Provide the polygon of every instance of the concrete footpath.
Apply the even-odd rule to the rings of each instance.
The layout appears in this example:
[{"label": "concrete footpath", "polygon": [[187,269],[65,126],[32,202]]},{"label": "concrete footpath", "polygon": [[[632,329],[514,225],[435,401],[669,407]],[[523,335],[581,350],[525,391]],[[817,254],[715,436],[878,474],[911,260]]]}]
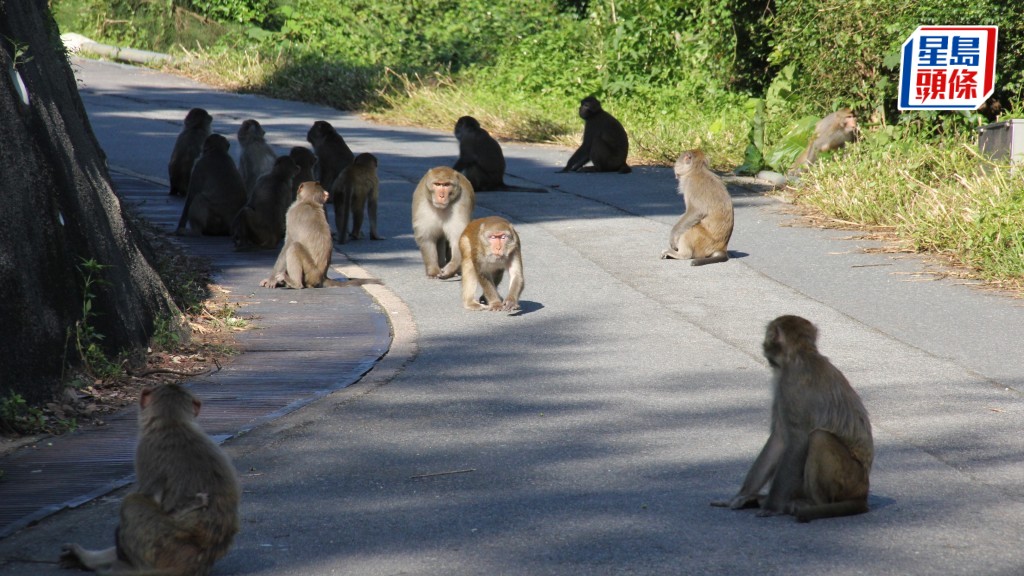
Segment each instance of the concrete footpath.
[{"label": "concrete footpath", "polygon": [[[349,242],[340,252],[394,297],[390,305],[377,295],[341,309],[341,298],[357,297],[364,289],[275,292],[254,287],[270,260],[226,269],[246,275],[234,296],[280,307],[297,350],[333,363],[306,332],[379,305],[388,311],[394,337],[388,354],[358,382],[224,442],[243,482],[242,528],[230,553],[213,568],[216,575],[560,575],[595,574],[836,575],[1015,575],[1024,572],[1020,525],[1024,520],[1024,308],[1019,301],[953,281],[918,257],[877,252],[878,243],[849,232],[799,227],[786,207],[743,180],[730,186],[737,214],[729,262],[702,267],[658,259],[683,208],[670,167],[638,167],[630,174],[559,174],[571,149],[503,143],[511,183],[547,188],[548,193],[479,193],[475,216],[502,215],[514,223],[522,241],[526,282],[522,314],[510,315],[463,311],[457,283],[427,279],[410,228],[410,199],[414,185],[429,167],[454,163],[457,147],[451,132],[379,125],[325,107],[222,92],[181,78],[114,64],[75,60],[83,101],[112,167],[159,180],[187,109],[201,105],[214,116],[214,130],[230,137],[246,117],[258,119],[279,154],[301,143],[314,120],[330,120],[356,153],[372,152],[381,160],[380,230],[387,240]],[[770,375],[760,349],[766,323],[779,314],[800,314],[820,327],[820,349],[847,375],[871,414],[876,449],[868,514],[806,524],[709,507],[709,501],[733,495],[768,434]],[[52,564],[63,541],[109,546],[121,493],[116,492],[0,539],[0,576],[64,574]],[[237,373],[238,380],[290,378],[297,365],[276,361],[264,370]],[[337,309],[299,317],[321,299]],[[258,322],[276,327],[268,307]]]}]

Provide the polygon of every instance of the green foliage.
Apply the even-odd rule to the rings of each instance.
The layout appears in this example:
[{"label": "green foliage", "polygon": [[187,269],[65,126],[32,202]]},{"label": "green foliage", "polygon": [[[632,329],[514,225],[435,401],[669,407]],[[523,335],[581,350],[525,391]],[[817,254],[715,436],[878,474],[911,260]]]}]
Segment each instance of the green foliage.
[{"label": "green foliage", "polygon": [[4,431],[22,433],[40,429],[44,426],[46,419],[41,409],[30,406],[22,396],[14,392],[10,392],[7,396],[0,400],[0,431]]},{"label": "green foliage", "polygon": [[106,282],[100,276],[105,266],[91,259],[82,259],[82,263],[77,267],[82,277],[82,314],[80,319],[76,321],[73,329],[69,328],[69,336],[73,337],[73,343],[86,370],[96,378],[104,378],[120,375],[123,371],[119,363],[109,360],[101,345],[105,336],[97,331],[90,321],[98,314],[93,309],[93,303],[96,297],[93,290],[96,286]]},{"label": "green foliage", "polygon": [[192,0],[182,3],[195,12],[223,22],[252,23],[262,23],[274,8],[274,0]]}]

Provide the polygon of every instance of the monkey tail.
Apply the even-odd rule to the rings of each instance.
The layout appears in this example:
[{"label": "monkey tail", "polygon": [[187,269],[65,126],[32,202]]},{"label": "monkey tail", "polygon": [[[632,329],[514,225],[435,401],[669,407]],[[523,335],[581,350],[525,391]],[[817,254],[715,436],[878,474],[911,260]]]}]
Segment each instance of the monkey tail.
[{"label": "monkey tail", "polygon": [[795,510],[794,514],[798,522],[805,523],[816,519],[856,515],[868,512],[867,497],[852,500],[848,500],[826,504],[802,506]]},{"label": "monkey tail", "polygon": [[724,262],[728,260],[728,254],[725,250],[714,252],[711,256],[704,258],[694,258],[691,262],[691,266],[700,266],[708,264]]}]

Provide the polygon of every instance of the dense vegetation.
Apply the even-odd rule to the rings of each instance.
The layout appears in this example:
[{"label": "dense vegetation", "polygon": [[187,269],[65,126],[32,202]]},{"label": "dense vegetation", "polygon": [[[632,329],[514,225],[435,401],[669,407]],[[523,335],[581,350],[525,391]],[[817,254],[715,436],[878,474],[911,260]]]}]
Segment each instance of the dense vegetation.
[{"label": "dense vegetation", "polygon": [[180,70],[224,86],[370,112],[385,120],[450,129],[458,115],[472,114],[498,136],[533,141],[576,142],[581,128],[574,109],[580,97],[594,93],[629,129],[635,162],[670,163],[683,148],[703,147],[718,169],[773,167],[784,172],[817,118],[844,105],[857,111],[863,130],[861,141],[838,161],[826,161],[804,175],[792,195],[835,219],[892,229],[913,249],[948,254],[987,278],[1019,283],[1024,276],[1024,185],[1019,176],[976,155],[976,127],[986,122],[977,113],[898,112],[895,108],[899,46],[919,24],[994,24],[1000,27],[997,85],[1018,111],[1024,84],[1024,20],[1009,0],[917,0],[898,4],[880,0],[660,0],[348,0],[51,0],[60,28],[112,43],[190,55]]}]

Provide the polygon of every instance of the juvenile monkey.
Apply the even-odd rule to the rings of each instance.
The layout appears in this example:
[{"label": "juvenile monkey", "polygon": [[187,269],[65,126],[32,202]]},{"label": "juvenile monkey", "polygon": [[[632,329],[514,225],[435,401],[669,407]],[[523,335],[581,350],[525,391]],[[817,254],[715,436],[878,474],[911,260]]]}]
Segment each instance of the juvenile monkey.
[{"label": "juvenile monkey", "polygon": [[693,259],[691,265],[695,266],[728,261],[727,246],[732,234],[734,223],[734,214],[732,201],[724,184],[710,169],[705,155],[699,150],[692,150],[683,153],[675,163],[674,172],[679,181],[679,193],[684,197],[685,212],[671,230],[669,241],[670,248],[662,253],[662,259]]},{"label": "juvenile monkey", "polygon": [[[464,308],[471,310],[514,311],[519,309],[519,298],[524,287],[524,280],[521,250],[518,234],[508,221],[498,215],[472,220],[466,227],[459,240],[460,249],[464,257],[461,267],[461,291]],[[497,290],[507,270],[510,282],[507,295],[503,300]],[[477,291],[482,288],[484,304],[477,297]]]},{"label": "juvenile monkey", "polygon": [[212,116],[203,108],[192,108],[186,115],[183,128],[176,140],[168,165],[168,170],[170,185],[170,195],[186,197],[188,191],[189,183],[194,164],[202,152],[204,141],[211,134]]},{"label": "juvenile monkey", "polygon": [[188,193],[178,225],[176,234],[184,234],[187,222],[194,231],[207,235],[216,235],[225,236],[231,233],[230,225],[234,217],[246,202],[246,191],[240,175],[229,152],[230,142],[221,134],[212,134],[204,141],[202,155],[196,163],[190,179]]},{"label": "juvenile monkey", "polygon": [[[859,397],[841,372],[819,353],[816,344],[817,328],[801,316],[779,316],[768,325],[763,346],[764,354],[772,368],[774,393],[770,436],[748,473],[737,495],[727,501],[712,501],[712,505],[736,509],[760,506],[759,516],[792,514],[801,522],[822,518],[860,514],[868,511],[869,475],[873,460],[873,438],[868,414]],[[759,492],[769,481],[771,485],[766,497]]]},{"label": "juvenile monkey", "polygon": [[430,169],[421,179],[413,193],[412,204],[412,225],[415,239],[421,251],[427,276],[431,278],[447,279],[459,272],[463,257],[459,247],[459,238],[471,218],[475,203],[474,189],[465,176],[448,167],[441,166]]},{"label": "juvenile monkey", "polygon": [[[579,115],[585,122],[583,137],[581,145],[570,158],[566,166],[560,171],[583,171],[630,173],[631,169],[626,163],[629,147],[628,136],[621,123],[611,115],[602,109],[600,102],[593,95],[582,99],[579,109]],[[589,162],[593,162],[593,167],[583,167]]]},{"label": "juvenile monkey", "polygon": [[475,192],[492,191],[547,192],[544,189],[506,185],[504,181],[506,162],[500,145],[472,116],[463,116],[456,122],[454,133],[459,143],[459,156],[452,169],[463,173],[471,183]]},{"label": "juvenile monkey", "polygon": [[328,193],[318,182],[305,182],[299,186],[297,197],[287,211],[285,241],[270,276],[259,283],[261,287],[273,288],[284,286],[295,289],[329,286],[345,286],[343,282],[327,278],[333,247],[330,229],[325,216],[324,207]]},{"label": "juvenile monkey", "polygon": [[315,154],[307,148],[299,146],[295,146],[290,150],[289,155],[299,168],[299,172],[293,179],[290,191],[291,197],[291,201],[294,201],[299,185],[304,182],[315,181],[314,168],[317,160]]},{"label": "juvenile monkey", "polygon": [[816,124],[814,134],[806,150],[796,159],[790,171],[797,171],[801,168],[816,162],[819,153],[837,150],[856,140],[858,127],[855,114],[848,108],[842,108],[825,117]]},{"label": "juvenile monkey", "polygon": [[239,160],[239,169],[246,191],[251,194],[259,178],[273,169],[276,156],[275,152],[265,140],[265,132],[259,122],[253,119],[247,119],[242,123],[237,132],[237,139],[241,148]]},{"label": "juvenile monkey", "polygon": [[158,574],[172,576],[207,575],[215,561],[226,554],[238,529],[239,486],[232,463],[220,448],[194,422],[202,403],[178,383],[143,389],[140,399],[139,438],[136,454],[137,491],[126,496],[122,503],[115,547],[103,550],[89,551],[76,544],[65,544],[61,558],[61,565],[120,575],[139,575]]},{"label": "juvenile monkey", "polygon": [[236,215],[232,223],[232,234],[236,250],[244,250],[252,247],[263,248],[275,248],[285,235],[286,213],[293,199],[291,188],[293,178],[300,170],[290,156],[281,156],[276,159],[272,170],[259,178],[249,195],[249,199]]},{"label": "juvenile monkey", "polygon": [[[339,243],[346,243],[349,238],[360,239],[364,212],[368,207],[370,234],[371,239],[376,240],[384,239],[377,232],[377,214],[379,191],[379,181],[377,173],[378,160],[370,153],[361,153],[341,173],[333,183],[331,193],[334,198],[335,222],[337,229]],[[350,212],[352,224],[351,236],[347,233]]]},{"label": "juvenile monkey", "polygon": [[[316,121],[307,133],[307,140],[312,146],[317,158],[316,170],[318,174],[318,180],[329,191],[338,175],[354,160],[354,155],[342,137],[331,124],[325,121]],[[334,200],[330,196],[328,201]]]}]

